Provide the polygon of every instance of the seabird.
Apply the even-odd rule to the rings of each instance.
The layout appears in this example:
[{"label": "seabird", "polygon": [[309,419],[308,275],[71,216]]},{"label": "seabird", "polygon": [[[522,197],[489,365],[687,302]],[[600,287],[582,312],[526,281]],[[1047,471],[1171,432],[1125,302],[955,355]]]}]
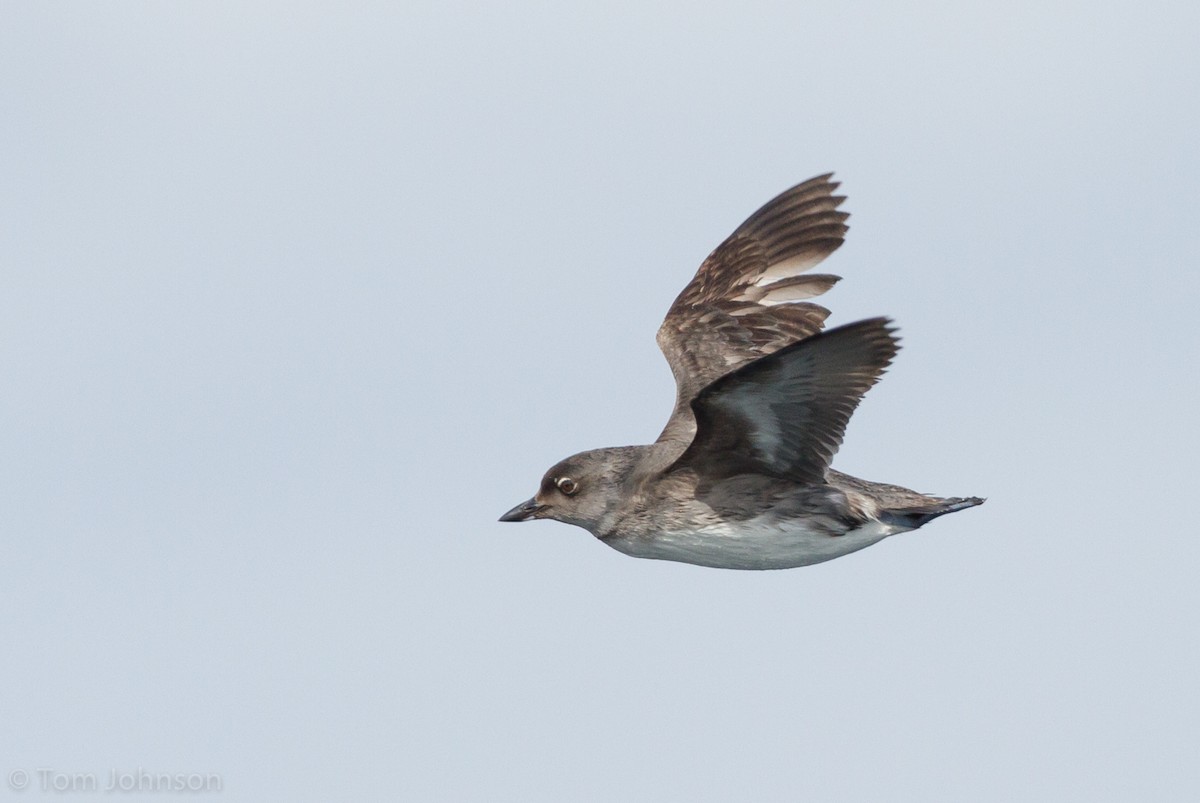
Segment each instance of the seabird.
[{"label": "seabird", "polygon": [[564,459],[545,473],[536,495],[501,516],[500,522],[552,519],[584,528],[608,545],[628,555],[730,569],[783,569],[819,563],[856,551],[897,533],[917,529],[936,517],[983,503],[981,497],[932,497],[898,486],[857,479],[829,467],[852,413],[898,352],[898,339],[888,318],[874,318],[822,331],[829,310],[808,300],[827,292],[841,277],[808,272],[841,245],[848,226],[830,173],[789,188],[754,213],[706,258],[694,277],[671,305],[656,337],[678,384],[674,411],[654,444],[589,450]]}]

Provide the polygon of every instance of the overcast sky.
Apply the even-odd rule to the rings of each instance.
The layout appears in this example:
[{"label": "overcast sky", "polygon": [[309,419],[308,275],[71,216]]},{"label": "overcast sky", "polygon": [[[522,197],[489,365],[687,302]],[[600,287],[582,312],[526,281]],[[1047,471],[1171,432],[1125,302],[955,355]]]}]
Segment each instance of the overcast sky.
[{"label": "overcast sky", "polygon": [[[726,9],[689,4],[204,4],[4,3],[0,23],[0,769],[27,801],[52,797],[59,773],[108,785],[112,771],[217,775],[220,801],[449,800],[1195,801],[1200,795],[1200,536],[1195,529],[1200,277],[1200,6],[1194,3],[737,3]],[[825,297],[835,324],[884,313],[897,319],[905,349],[851,422],[836,468],[937,494],[988,496],[988,503],[828,564],[781,572],[735,572],[627,558],[562,523],[497,524],[557,460],[581,449],[652,441],[673,405],[673,382],[653,339],[663,312],[709,250],[774,193],[836,169],[852,216],[848,243],[821,268],[846,278]]]}]

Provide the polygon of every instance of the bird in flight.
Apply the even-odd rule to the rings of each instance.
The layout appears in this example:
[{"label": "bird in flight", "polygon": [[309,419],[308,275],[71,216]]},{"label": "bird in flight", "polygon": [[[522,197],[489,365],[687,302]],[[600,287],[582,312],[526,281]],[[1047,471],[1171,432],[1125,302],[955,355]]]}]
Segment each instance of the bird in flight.
[{"label": "bird in flight", "polygon": [[854,409],[896,356],[899,342],[888,318],[873,318],[822,331],[829,310],[808,300],[829,290],[840,277],[808,272],[842,244],[849,214],[838,210],[845,197],[833,194],[838,186],[827,173],[782,192],[752,215],[709,255],[669,309],[656,337],[676,379],[677,393],[674,410],[655,444],[588,450],[562,460],[546,472],[535,495],[500,517],[505,523],[548,518],[582,527],[611,547],[632,556],[732,569],[783,569],[819,563],[862,549],[894,534],[916,529],[937,517],[983,503],[979,497],[932,497],[902,487],[857,479],[829,467]]}]

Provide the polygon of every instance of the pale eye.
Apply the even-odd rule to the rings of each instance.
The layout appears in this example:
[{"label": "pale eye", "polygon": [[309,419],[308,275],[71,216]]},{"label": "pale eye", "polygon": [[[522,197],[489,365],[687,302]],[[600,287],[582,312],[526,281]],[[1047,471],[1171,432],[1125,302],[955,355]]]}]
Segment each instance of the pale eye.
[{"label": "pale eye", "polygon": [[563,477],[556,480],[556,486],[562,493],[569,496],[575,493],[578,488],[576,481],[569,477]]}]

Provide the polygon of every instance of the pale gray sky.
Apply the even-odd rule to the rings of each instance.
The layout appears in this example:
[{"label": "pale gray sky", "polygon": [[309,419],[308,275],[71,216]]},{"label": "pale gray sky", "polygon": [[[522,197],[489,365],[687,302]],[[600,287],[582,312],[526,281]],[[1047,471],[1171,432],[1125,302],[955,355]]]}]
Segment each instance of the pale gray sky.
[{"label": "pale gray sky", "polygon": [[[21,800],[50,798],[49,772],[94,777],[102,790],[112,770],[218,774],[222,801],[449,800],[1195,801],[1200,793],[1200,669],[1195,492],[1200,216],[1200,7],[1193,3],[741,3],[727,8],[687,4],[4,4],[0,33],[0,639],[0,791],[28,774]],[[846,278],[827,298],[835,324],[884,313],[899,322],[906,348],[851,423],[837,468],[934,493],[989,496],[989,503],[829,564],[777,573],[738,573],[626,558],[565,524],[497,524],[556,460],[580,449],[652,440],[670,409],[674,385],[652,337],[664,311],[706,253],[754,209],[789,184],[836,169],[853,216],[847,245],[822,267]]]}]

